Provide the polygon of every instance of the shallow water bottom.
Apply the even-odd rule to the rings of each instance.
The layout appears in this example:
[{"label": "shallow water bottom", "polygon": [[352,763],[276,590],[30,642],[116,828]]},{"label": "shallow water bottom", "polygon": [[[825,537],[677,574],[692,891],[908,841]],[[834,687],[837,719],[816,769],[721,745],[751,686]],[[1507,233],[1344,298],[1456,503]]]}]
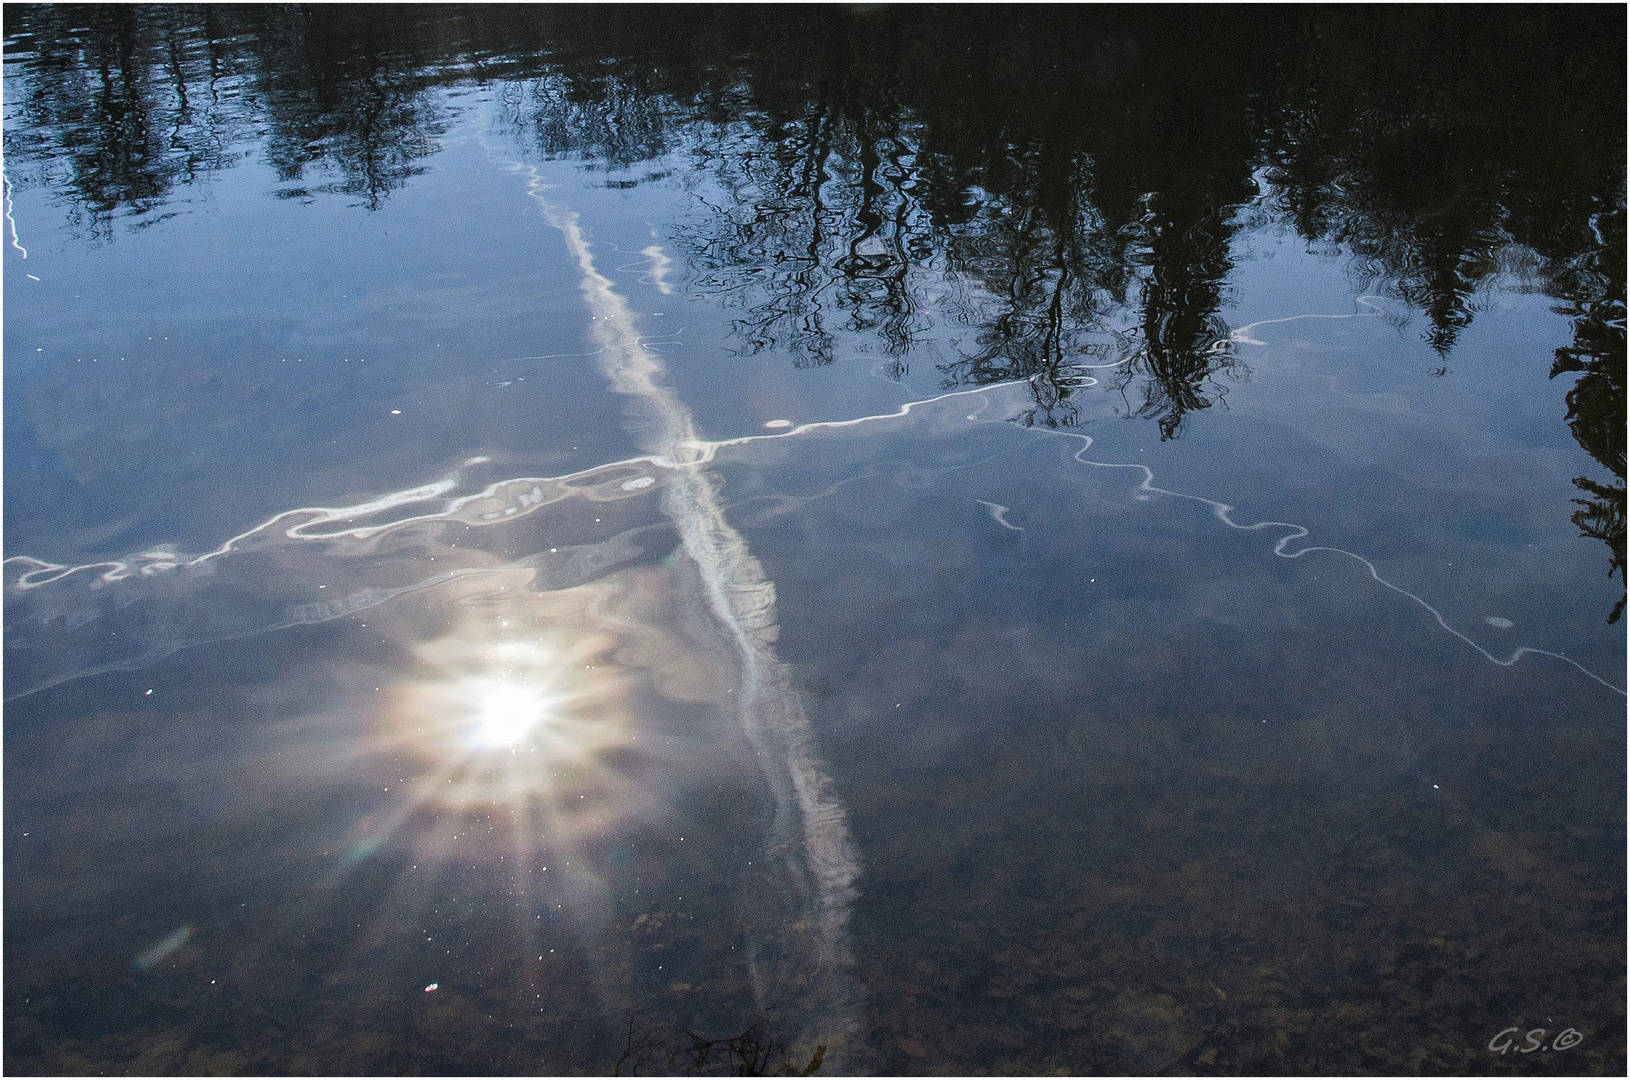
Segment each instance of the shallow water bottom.
[{"label": "shallow water bottom", "polygon": [[[847,1071],[893,1073],[1615,1072],[1623,1058],[1624,794],[1622,700],[1559,660],[1534,654],[1499,667],[1339,552],[1274,558],[1275,533],[1227,528],[1208,505],[1140,486],[1141,472],[1085,466],[1071,441],[987,423],[957,400],[891,418],[722,446],[710,467],[724,507],[777,587],[779,641],[860,851],[862,873],[849,919],[860,1030],[831,1057]],[[664,481],[628,490],[611,468],[557,504],[415,524],[409,548],[298,538],[219,565],[196,589],[258,593],[245,619],[284,595],[275,569],[322,570],[339,595],[402,576],[436,551],[468,572],[314,624],[179,650],[150,666],[67,682],[12,704],[8,713],[7,1068],[14,1072],[603,1073],[616,1067],[633,1023],[724,1036],[768,1011],[799,1061],[844,1021],[799,1008],[811,984],[775,968],[801,949],[796,877],[761,846],[776,812],[768,774],[729,711],[740,677],[710,629],[697,583],[653,510]],[[515,669],[552,674],[577,697],[547,768],[472,754],[447,739],[503,739],[486,716],[443,730],[444,700]],[[1489,1040],[1511,1027],[1577,1030],[1580,1044],[1546,1057],[1492,1053]],[[548,543],[555,557],[524,567],[499,556]],[[622,552],[565,574],[571,552]],[[494,666],[490,645],[533,643]]]}]

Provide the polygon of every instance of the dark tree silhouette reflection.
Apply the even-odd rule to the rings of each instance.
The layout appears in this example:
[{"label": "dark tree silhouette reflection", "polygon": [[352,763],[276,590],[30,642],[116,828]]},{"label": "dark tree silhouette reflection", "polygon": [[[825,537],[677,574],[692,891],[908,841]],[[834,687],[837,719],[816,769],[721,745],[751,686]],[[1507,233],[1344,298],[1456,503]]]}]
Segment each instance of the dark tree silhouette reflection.
[{"label": "dark tree silhouette reflection", "polygon": [[[8,175],[48,183],[62,192],[69,211],[92,234],[111,237],[110,218],[118,211],[139,216],[161,208],[180,188],[233,163],[232,146],[252,136],[255,122],[241,99],[250,57],[221,38],[223,32],[210,10],[43,6],[8,14],[6,152]],[[21,83],[12,76],[19,69],[28,73]]]},{"label": "dark tree silhouette reflection", "polygon": [[[261,98],[266,127],[265,154],[283,182],[309,180],[313,174],[333,173],[333,178],[311,189],[359,196],[370,210],[422,169],[420,162],[436,150],[445,123],[439,98],[426,92],[437,78],[433,52],[414,34],[402,32],[399,24],[348,5],[250,9],[249,39],[256,57],[254,88]],[[292,188],[286,193],[305,194],[305,188]]]},{"label": "dark tree silhouette reflection", "polygon": [[[1624,579],[1626,571],[1626,310],[1626,242],[1625,213],[1622,207],[1596,220],[1601,242],[1597,249],[1583,255],[1557,279],[1557,288],[1568,297],[1562,311],[1575,319],[1573,344],[1557,349],[1550,375],[1577,374],[1577,379],[1567,395],[1567,420],[1578,443],[1612,474],[1613,481],[1603,482],[1582,476],[1573,481],[1586,497],[1575,500],[1580,508],[1571,517],[1584,535],[1603,541],[1611,551],[1610,572]],[[1623,615],[1625,600],[1621,596],[1608,621],[1616,621]]]},{"label": "dark tree silhouette reflection", "polygon": [[[1608,544],[1612,574],[1625,572],[1624,333],[1625,261],[1625,158],[1624,57],[1591,44],[1623,35],[1623,14],[1576,8],[1521,9],[1486,21],[1467,11],[1391,9],[1381,18],[1359,9],[1321,11],[1304,36],[1305,46],[1264,121],[1273,204],[1304,236],[1349,250],[1365,280],[1424,313],[1430,325],[1425,338],[1443,359],[1436,373],[1448,372],[1448,354],[1477,311],[1477,296],[1509,273],[1560,301],[1557,310],[1574,319],[1574,342],[1557,351],[1550,374],[1579,376],[1567,397],[1567,422],[1580,445],[1608,470],[1612,479],[1577,478],[1584,497],[1572,518],[1583,534]],[[1625,607],[1622,596],[1608,617],[1616,622]]]},{"label": "dark tree silhouette reflection", "polygon": [[1553,377],[1573,376],[1566,423],[1608,475],[1579,478],[1578,528],[1610,546],[1612,572],[1624,575],[1624,102],[1623,9],[1598,7],[1255,8],[1212,14],[1173,8],[939,7],[88,7],[37,5],[8,10],[6,153],[13,181],[48,184],[92,234],[111,239],[116,218],[142,225],[207,177],[257,151],[277,172],[283,197],[342,193],[373,209],[423,168],[457,104],[437,86],[494,82],[501,122],[543,154],[583,159],[620,186],[672,175],[695,195],[696,213],[677,230],[693,286],[732,307],[740,350],[829,365],[847,347],[876,353],[894,374],[930,355],[950,385],[1028,379],[1036,398],[1022,422],[1066,427],[1082,420],[1083,365],[1121,361],[1104,383],[1170,440],[1246,375],[1223,318],[1238,231],[1260,221],[1284,224],[1321,249],[1348,256],[1356,278],[1423,315],[1440,376],[1488,290],[1514,279],[1551,297],[1575,323],[1574,341],[1554,357]]}]

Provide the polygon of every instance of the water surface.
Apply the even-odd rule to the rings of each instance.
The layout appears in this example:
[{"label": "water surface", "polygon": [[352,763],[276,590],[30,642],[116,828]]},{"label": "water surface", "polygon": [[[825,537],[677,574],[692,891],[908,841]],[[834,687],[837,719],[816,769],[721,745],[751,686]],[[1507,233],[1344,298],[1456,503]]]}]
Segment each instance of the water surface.
[{"label": "water surface", "polygon": [[[5,325],[6,1067],[10,1072],[583,1073],[684,1070],[691,1041],[751,1033],[770,1068],[839,1073],[1622,1073],[1624,1066],[1624,125],[1620,10],[1183,12],[1061,9],[37,8],[7,18]],[[1544,1029],[1545,1053],[1499,1052],[1507,1028]]]}]

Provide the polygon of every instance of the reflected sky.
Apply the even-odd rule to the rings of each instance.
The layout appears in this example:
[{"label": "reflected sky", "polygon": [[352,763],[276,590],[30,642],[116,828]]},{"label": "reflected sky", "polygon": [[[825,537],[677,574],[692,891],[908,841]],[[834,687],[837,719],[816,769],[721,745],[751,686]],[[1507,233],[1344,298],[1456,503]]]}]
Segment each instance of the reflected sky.
[{"label": "reflected sky", "polygon": [[[1183,13],[1121,10],[752,10],[44,8],[6,21],[6,1065],[11,1071],[597,1073],[687,1039],[760,1032],[774,1059],[838,1073],[1619,1071],[1623,1067],[1623,779],[1624,746],[1623,71],[1623,11]],[[1583,1043],[1538,1062],[1486,1049],[1510,1025],[1583,1032]]]}]

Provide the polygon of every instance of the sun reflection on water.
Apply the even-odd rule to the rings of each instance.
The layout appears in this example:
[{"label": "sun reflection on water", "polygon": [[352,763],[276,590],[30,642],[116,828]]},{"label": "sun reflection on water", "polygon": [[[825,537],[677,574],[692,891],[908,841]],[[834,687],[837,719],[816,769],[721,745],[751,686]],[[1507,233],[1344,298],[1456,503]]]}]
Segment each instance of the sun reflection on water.
[{"label": "sun reflection on water", "polygon": [[[734,723],[741,673],[714,630],[699,589],[683,564],[627,566],[572,588],[539,591],[535,566],[493,565],[361,614],[352,627],[376,642],[368,656],[341,649],[314,662],[288,694],[322,702],[269,733],[268,772],[286,793],[312,792],[321,824],[304,851],[320,858],[315,894],[354,918],[359,945],[404,985],[440,982],[439,1003],[455,999],[461,985],[544,1004],[556,979],[609,1016],[633,1007],[628,972],[635,955],[664,942],[632,928],[638,915],[683,910],[685,932],[701,898],[735,886],[739,854],[754,856],[768,797]],[[723,929],[706,963],[746,987],[741,941]],[[653,993],[673,982],[679,959],[657,956]]]},{"label": "sun reflection on water", "polygon": [[505,590],[462,609],[460,619],[445,633],[410,647],[416,669],[392,689],[381,717],[381,748],[420,766],[409,795],[417,804],[444,810],[506,813],[518,827],[526,817],[547,833],[577,837],[601,832],[648,801],[624,772],[640,741],[630,672],[613,658],[619,646],[613,635],[561,615],[584,614],[575,605],[517,590],[512,598]]},{"label": "sun reflection on water", "polygon": [[469,692],[476,705],[475,725],[471,735],[472,744],[481,748],[513,748],[535,730],[548,727],[552,700],[532,688],[490,680],[473,680]]},{"label": "sun reflection on water", "polygon": [[684,617],[669,609],[676,591],[668,569],[625,571],[573,589],[541,593],[527,587],[528,573],[502,571],[450,584],[429,603],[388,629],[404,646],[404,664],[378,692],[369,736],[358,750],[390,784],[385,807],[349,840],[351,866],[389,845],[410,850],[418,861],[454,859],[503,864],[521,873],[557,873],[571,852],[574,872],[588,872],[589,852],[613,833],[655,825],[670,815],[673,798],[707,768],[709,736],[697,729],[733,691],[734,671],[683,629]]}]

